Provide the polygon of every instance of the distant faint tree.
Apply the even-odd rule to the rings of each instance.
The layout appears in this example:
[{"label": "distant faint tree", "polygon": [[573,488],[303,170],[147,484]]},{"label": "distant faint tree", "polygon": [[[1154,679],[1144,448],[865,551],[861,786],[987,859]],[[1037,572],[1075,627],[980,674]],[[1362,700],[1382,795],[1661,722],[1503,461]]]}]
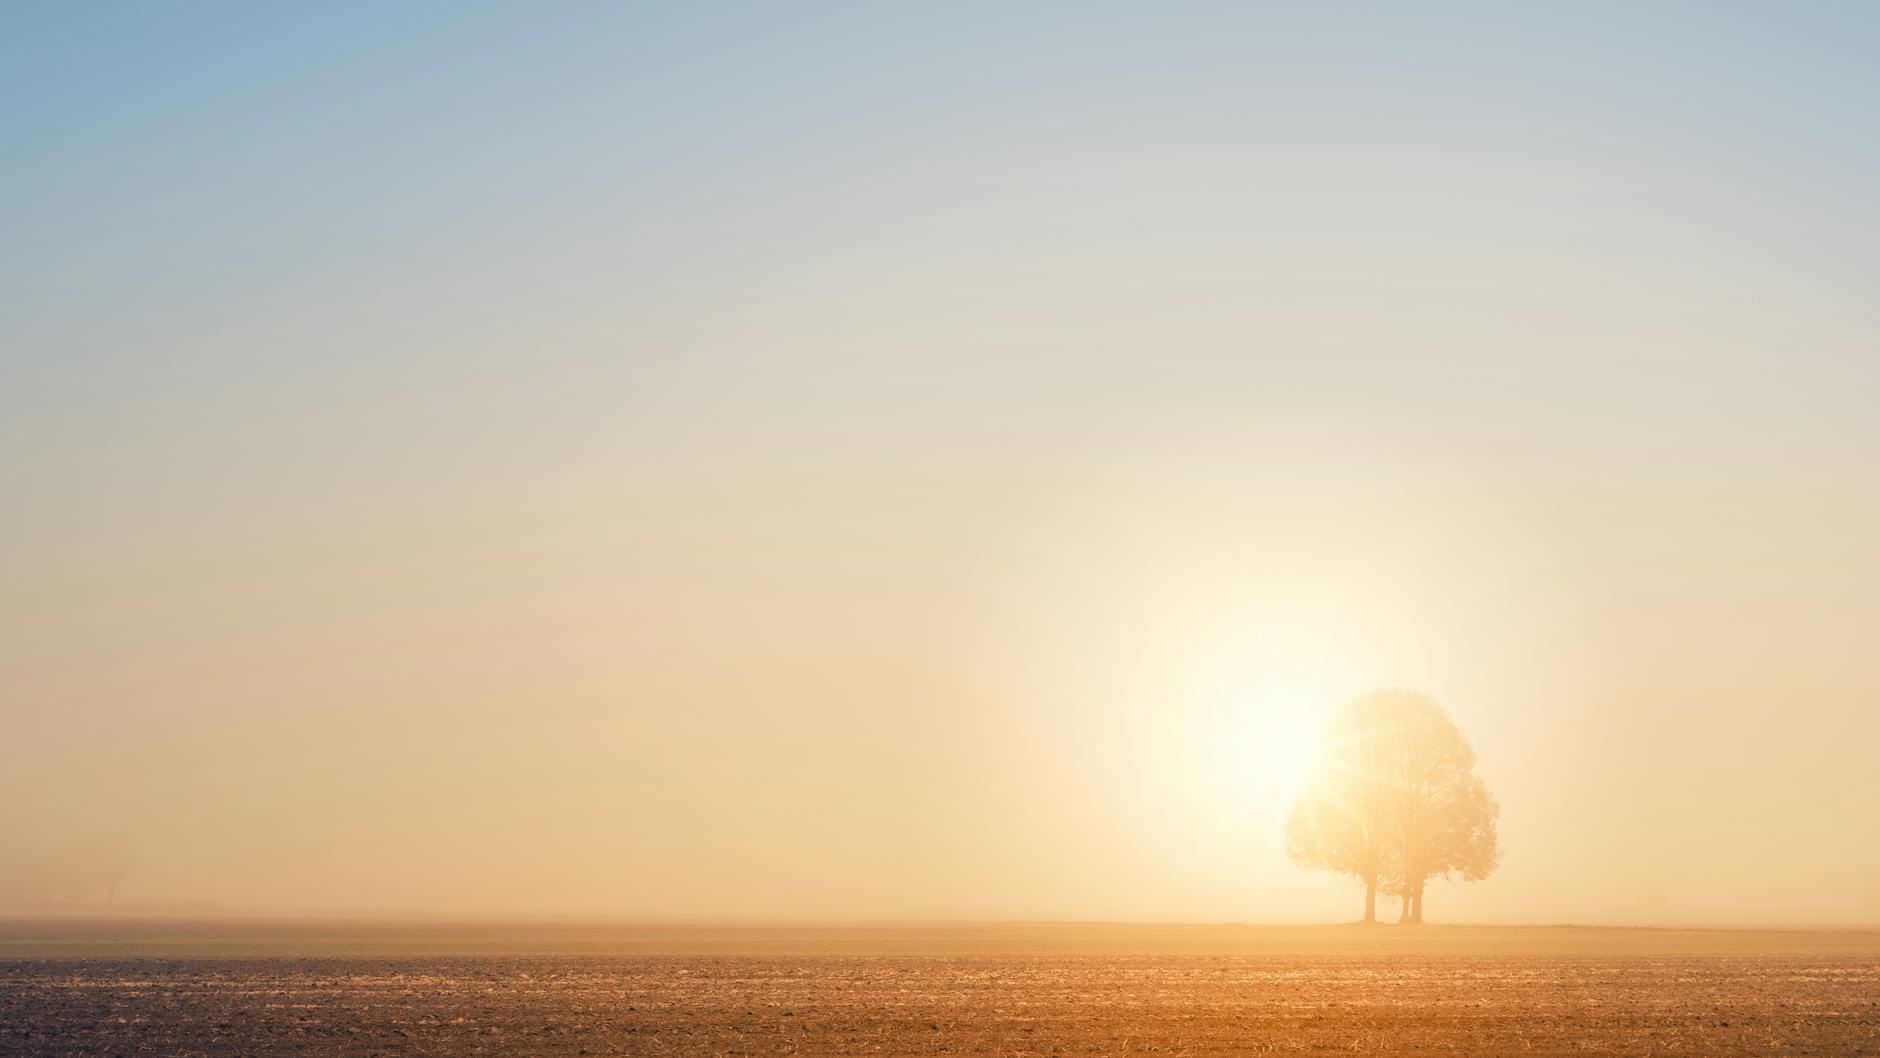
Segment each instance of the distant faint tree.
[{"label": "distant faint tree", "polygon": [[1476,758],[1467,740],[1443,710],[1427,697],[1404,691],[1380,691],[1354,701],[1335,714],[1322,739],[1319,764],[1288,821],[1287,848],[1293,859],[1305,866],[1330,868],[1359,876],[1367,887],[1365,921],[1375,921],[1375,895],[1379,888],[1403,901],[1400,922],[1421,923],[1425,882],[1434,876],[1479,880],[1495,870],[1500,856],[1496,827],[1499,807],[1475,771]]},{"label": "distant faint tree", "polygon": [[1392,752],[1387,740],[1388,713],[1374,697],[1352,701],[1333,716],[1320,740],[1316,766],[1292,809],[1285,834],[1288,857],[1303,866],[1353,875],[1365,885],[1364,923],[1376,922],[1376,896],[1390,857],[1391,813],[1395,798],[1386,781]]},{"label": "distant faint tree", "polygon": [[136,850],[128,840],[119,839],[100,843],[92,848],[86,856],[86,869],[97,888],[102,890],[107,904],[115,905],[119,886],[131,872],[136,862]]}]

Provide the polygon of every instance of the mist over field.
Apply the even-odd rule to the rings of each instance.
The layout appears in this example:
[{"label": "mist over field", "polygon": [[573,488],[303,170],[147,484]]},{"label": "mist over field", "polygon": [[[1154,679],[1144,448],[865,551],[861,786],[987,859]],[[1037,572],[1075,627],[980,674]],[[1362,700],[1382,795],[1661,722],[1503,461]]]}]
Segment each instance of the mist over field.
[{"label": "mist over field", "polygon": [[1837,5],[1173,9],[1103,5],[516,7],[414,4],[382,9],[44,6],[0,15],[0,283],[0,848],[0,912],[1339,923],[1357,918],[1363,885],[1289,860],[1284,832],[1319,732],[1339,706],[1378,688],[1414,688],[1454,719],[1499,807],[1499,867],[1478,882],[1430,882],[1430,923],[1880,923],[1880,650],[1880,358],[1873,355],[1880,218],[1875,14]]}]

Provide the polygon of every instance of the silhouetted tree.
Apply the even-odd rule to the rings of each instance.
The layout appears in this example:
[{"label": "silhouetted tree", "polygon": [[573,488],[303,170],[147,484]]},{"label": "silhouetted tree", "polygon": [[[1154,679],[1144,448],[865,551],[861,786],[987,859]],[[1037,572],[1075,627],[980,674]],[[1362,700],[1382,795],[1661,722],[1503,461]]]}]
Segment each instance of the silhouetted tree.
[{"label": "silhouetted tree", "polygon": [[1405,691],[1379,691],[1341,708],[1326,729],[1315,775],[1296,804],[1287,835],[1288,852],[1297,863],[1354,873],[1367,883],[1365,922],[1375,921],[1375,895],[1378,888],[1403,900],[1402,922],[1421,923],[1426,879],[1439,875],[1477,881],[1492,872],[1500,860],[1496,824],[1499,807],[1475,771],[1476,757],[1466,738],[1440,707],[1426,697]]},{"label": "silhouetted tree", "polygon": [[1393,794],[1385,781],[1392,751],[1386,739],[1388,714],[1373,697],[1351,702],[1334,715],[1320,739],[1318,762],[1293,808],[1287,824],[1286,845],[1289,857],[1303,866],[1351,874],[1364,883],[1366,890],[1363,922],[1376,922],[1376,895],[1388,861]]}]

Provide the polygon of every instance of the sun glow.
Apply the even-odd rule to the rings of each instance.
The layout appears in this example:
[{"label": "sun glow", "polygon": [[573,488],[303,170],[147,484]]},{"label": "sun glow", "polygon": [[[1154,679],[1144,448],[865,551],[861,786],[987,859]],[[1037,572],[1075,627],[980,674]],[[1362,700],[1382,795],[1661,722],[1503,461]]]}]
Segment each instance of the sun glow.
[{"label": "sun glow", "polygon": [[1338,699],[1316,666],[1295,655],[1289,658],[1251,659],[1242,665],[1229,666],[1206,697],[1207,704],[1196,718],[1196,733],[1222,803],[1244,819],[1282,820],[1317,763],[1319,738],[1327,712]]},{"label": "sun glow", "polygon": [[1267,793],[1287,804],[1309,777],[1318,760],[1318,738],[1317,711],[1303,703],[1291,704],[1275,704],[1259,711],[1250,726],[1248,766]]}]

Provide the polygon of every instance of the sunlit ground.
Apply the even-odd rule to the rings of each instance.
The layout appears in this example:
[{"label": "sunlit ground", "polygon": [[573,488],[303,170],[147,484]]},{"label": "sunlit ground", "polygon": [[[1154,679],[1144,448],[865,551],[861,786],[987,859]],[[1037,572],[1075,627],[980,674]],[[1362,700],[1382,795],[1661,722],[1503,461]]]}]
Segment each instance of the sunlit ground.
[{"label": "sunlit ground", "polygon": [[1880,1048],[1880,933],[1849,930],[1728,931],[1519,927],[1279,927],[1076,925],[668,926],[355,922],[80,922],[37,919],[0,929],[0,1053],[30,1055],[688,1054],[1352,1054],[1860,1054]]}]

